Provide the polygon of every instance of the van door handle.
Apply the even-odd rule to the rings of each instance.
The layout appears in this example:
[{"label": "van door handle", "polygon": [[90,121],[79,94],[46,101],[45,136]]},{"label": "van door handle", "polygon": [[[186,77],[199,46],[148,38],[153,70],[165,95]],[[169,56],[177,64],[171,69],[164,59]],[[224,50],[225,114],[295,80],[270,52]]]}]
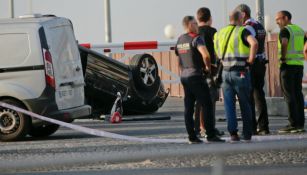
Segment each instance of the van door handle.
[{"label": "van door handle", "polygon": [[74,87],[85,86],[85,83],[84,82],[80,83],[68,82],[64,83],[62,83],[58,86],[62,86],[60,87],[65,86],[69,86]]},{"label": "van door handle", "polygon": [[66,83],[62,83],[58,86],[62,86],[60,87],[65,86],[74,86],[74,82],[64,82]]},{"label": "van door handle", "polygon": [[78,66],[76,68],[77,73],[78,72],[82,69]]}]

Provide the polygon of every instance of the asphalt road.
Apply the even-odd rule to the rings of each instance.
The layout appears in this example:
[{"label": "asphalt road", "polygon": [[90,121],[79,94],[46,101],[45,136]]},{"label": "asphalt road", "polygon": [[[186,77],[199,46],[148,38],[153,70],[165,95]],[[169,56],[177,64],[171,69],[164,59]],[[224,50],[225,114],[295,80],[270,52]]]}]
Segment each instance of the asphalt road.
[{"label": "asphalt road", "polygon": [[[307,174],[307,134],[283,135],[277,135],[277,129],[287,124],[287,117],[276,117],[270,116],[271,135],[254,137],[252,143],[241,143],[233,144],[229,143],[190,145],[186,142],[187,137],[183,119],[183,103],[181,98],[168,98],[164,106],[155,114],[143,116],[126,116],[127,120],[119,124],[112,124],[97,120],[88,119],[75,121],[74,124],[108,132],[141,138],[168,139],[175,139],[184,143],[152,143],[131,141],[94,136],[62,127],[58,132],[47,138],[34,139],[30,137],[18,142],[0,142],[0,174],[59,174],[63,175],[76,174],[172,174],[222,174],[264,174]],[[226,131],[226,125],[224,115],[223,104],[219,103],[217,110],[217,127],[221,130]],[[170,120],[137,120],[135,119],[152,118],[161,119],[169,117]],[[228,139],[227,132],[224,138]]]}]

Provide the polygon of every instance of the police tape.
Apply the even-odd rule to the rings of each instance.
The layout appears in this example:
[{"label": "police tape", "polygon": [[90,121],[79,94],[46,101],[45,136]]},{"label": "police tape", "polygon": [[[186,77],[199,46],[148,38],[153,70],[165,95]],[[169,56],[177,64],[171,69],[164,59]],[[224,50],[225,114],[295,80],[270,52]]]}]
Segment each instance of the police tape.
[{"label": "police tape", "polygon": [[72,129],[78,131],[92,135],[102,137],[125,140],[130,141],[144,142],[159,143],[186,143],[186,140],[182,139],[163,139],[145,138],[141,138],[123,135],[108,132],[100,130],[94,129],[89,128],[64,122],[50,118],[36,114],[32,112],[23,109],[6,103],[0,102],[0,106],[14,110],[22,113],[35,118],[45,121],[55,124]]},{"label": "police tape", "polygon": [[[64,122],[43,116],[34,113],[26,110],[6,103],[0,102],[0,106],[17,111],[32,117],[45,121],[65,127],[78,131],[91,135],[108,138],[124,140],[129,141],[143,142],[152,143],[187,143],[186,139],[166,139],[146,138],[133,137],[131,136],[123,135],[112,133],[106,131],[94,129],[89,128],[78,125],[73,124]],[[288,140],[292,140],[307,139],[307,134],[299,134],[297,135],[277,135],[257,136],[253,136],[251,140],[261,142],[264,141],[269,141]],[[231,139],[228,137],[223,138],[227,141]]]}]

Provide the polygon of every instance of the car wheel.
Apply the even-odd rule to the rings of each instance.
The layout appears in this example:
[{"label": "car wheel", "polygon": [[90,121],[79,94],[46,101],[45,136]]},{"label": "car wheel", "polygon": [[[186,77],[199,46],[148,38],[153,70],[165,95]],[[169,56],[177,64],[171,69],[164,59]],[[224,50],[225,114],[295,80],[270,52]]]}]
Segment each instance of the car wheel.
[{"label": "car wheel", "polygon": [[133,56],[130,62],[130,66],[132,70],[134,80],[137,84],[143,88],[151,88],[156,85],[156,83],[158,80],[158,67],[156,62],[153,56],[149,54],[138,54],[134,56]]},{"label": "car wheel", "polygon": [[153,56],[149,54],[138,54],[134,56],[133,56],[131,60],[130,61],[130,68],[132,72],[133,76],[133,81],[138,94],[138,95],[143,97],[143,99],[148,100],[153,98],[157,93],[160,86],[160,78],[158,74],[158,67],[156,62]]},{"label": "car wheel", "polygon": [[[0,140],[3,141],[8,141],[19,140],[23,138],[28,134],[31,120],[30,119],[30,118],[22,113],[16,111],[11,109],[1,107],[0,110]],[[0,101],[17,107],[25,109],[25,107],[19,102],[15,100],[11,99],[4,99]]]},{"label": "car wheel", "polygon": [[33,125],[29,133],[32,137],[46,137],[51,135],[56,132],[59,128],[59,125],[55,124],[51,124],[49,125],[45,125],[34,127]]}]

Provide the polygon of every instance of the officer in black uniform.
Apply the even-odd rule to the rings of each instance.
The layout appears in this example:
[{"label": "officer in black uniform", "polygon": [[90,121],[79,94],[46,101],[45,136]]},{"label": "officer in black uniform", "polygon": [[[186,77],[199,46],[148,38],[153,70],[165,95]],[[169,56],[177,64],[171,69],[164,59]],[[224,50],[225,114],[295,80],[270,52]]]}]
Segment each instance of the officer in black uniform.
[{"label": "officer in black uniform", "polygon": [[183,86],[185,94],[184,101],[185,110],[184,113],[186,129],[189,137],[189,144],[198,143],[203,143],[196,135],[194,128],[194,122],[193,117],[195,100],[202,105],[205,118],[204,119],[207,137],[207,141],[211,142],[223,142],[225,141],[216,136],[214,128],[214,122],[213,109],[209,91],[208,85],[203,75],[203,71],[210,73],[211,69],[210,64],[210,57],[207,49],[204,42],[198,34],[198,26],[196,21],[193,16],[187,16],[183,18],[183,26],[186,32],[185,34],[181,35],[178,39],[175,50],[176,55],[179,57],[179,63],[181,70],[181,82]]},{"label": "officer in black uniform", "polygon": [[[258,42],[258,48],[255,60],[253,65],[252,65],[250,70],[251,74],[252,91],[251,92],[251,99],[253,130],[253,134],[265,135],[270,133],[269,128],[269,122],[268,117],[267,106],[265,98],[265,93],[263,89],[264,87],[265,81],[266,65],[267,61],[265,55],[265,42],[266,32],[262,24],[252,18],[251,17],[251,11],[249,7],[245,4],[241,4],[235,8],[242,13],[245,28],[255,37]],[[258,120],[257,121],[256,116],[255,105],[259,114]],[[258,130],[257,128],[258,125]]]},{"label": "officer in black uniform", "polygon": [[[198,25],[199,27],[198,29],[200,37],[204,40],[207,49],[210,55],[211,67],[215,69],[215,71],[211,69],[211,74],[206,77],[210,92],[212,104],[213,104],[213,115],[215,116],[216,107],[216,103],[219,99],[219,87],[218,87],[212,82],[213,78],[209,76],[216,76],[217,71],[217,60],[214,49],[214,41],[213,43],[214,34],[218,31],[210,25],[212,25],[212,18],[210,9],[206,7],[202,7],[198,9],[197,14]],[[196,132],[198,132],[201,137],[205,137],[205,130],[203,118],[201,105],[197,103],[195,107],[195,127]],[[216,128],[215,127],[215,131],[218,136],[220,136],[224,135],[224,131],[220,131]],[[215,119],[214,121],[214,128],[215,126]]]}]

